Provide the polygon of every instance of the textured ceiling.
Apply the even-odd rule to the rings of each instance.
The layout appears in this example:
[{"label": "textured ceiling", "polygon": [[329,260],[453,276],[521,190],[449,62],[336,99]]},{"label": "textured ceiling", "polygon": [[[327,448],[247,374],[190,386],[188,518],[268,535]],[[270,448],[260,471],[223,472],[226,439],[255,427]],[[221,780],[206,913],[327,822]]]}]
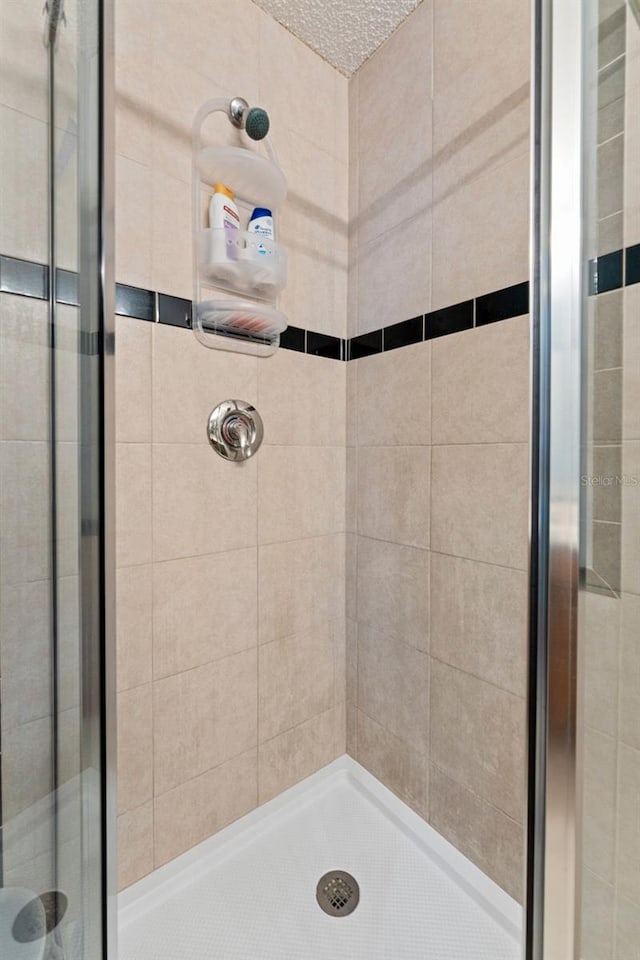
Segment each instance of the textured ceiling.
[{"label": "textured ceiling", "polygon": [[389,37],[397,27],[419,4],[422,0],[253,0],[260,6],[327,61],[343,73],[349,76]]}]

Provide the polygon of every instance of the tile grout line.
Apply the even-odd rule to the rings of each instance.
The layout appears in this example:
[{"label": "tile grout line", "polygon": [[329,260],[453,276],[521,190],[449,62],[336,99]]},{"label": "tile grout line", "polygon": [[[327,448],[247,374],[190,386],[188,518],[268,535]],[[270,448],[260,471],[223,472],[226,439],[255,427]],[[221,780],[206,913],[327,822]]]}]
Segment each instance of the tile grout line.
[{"label": "tile grout line", "polygon": [[427,779],[426,788],[427,820],[431,823],[432,813],[431,793],[432,789],[431,778],[431,767],[433,728],[433,704],[432,689],[433,685],[432,652],[432,578],[433,574],[432,551],[433,507],[433,492],[434,488],[433,477],[433,348],[429,350],[429,386],[428,390],[429,402],[429,521],[427,561],[428,565],[427,598],[427,648],[428,682],[427,686],[428,700],[428,725],[426,775]]},{"label": "tile grout line", "polygon": [[[155,344],[156,332],[152,326],[149,342],[150,388],[151,475],[150,482],[151,542],[151,560],[150,564],[151,582],[151,665],[152,693],[152,750],[151,754],[152,770],[152,848],[154,869],[157,865],[156,846],[156,729],[155,664],[154,660],[155,648],[155,579],[154,516],[155,438],[155,422],[154,412],[155,406],[153,402],[156,372],[155,367]],[[159,322],[159,296],[154,292],[154,306],[155,322]]]},{"label": "tile grout line", "polygon": [[486,798],[483,794],[457,779],[449,772],[443,768],[441,764],[431,760],[430,762],[437,768],[439,772],[449,780],[461,787],[475,798],[486,804],[508,819],[518,827],[523,828],[525,822],[516,820],[513,816],[499,807],[490,799]]},{"label": "tile grout line", "polygon": [[[260,802],[261,781],[260,766],[260,697],[261,683],[260,670],[261,634],[260,601],[261,597],[260,582],[260,572],[262,559],[259,532],[259,502],[261,459],[257,458],[256,465],[255,529],[256,571],[256,621],[255,625],[256,631],[256,776],[256,791],[255,795],[256,807],[258,807]],[[256,393],[259,407],[261,403],[261,390],[264,386],[260,373],[260,368],[256,368]]]},{"label": "tile grout line", "polygon": [[612,914],[612,943],[615,953],[617,934],[619,899],[617,888],[618,884],[618,865],[620,853],[620,801],[621,759],[620,736],[622,725],[622,709],[621,686],[620,678],[622,677],[624,640],[623,641],[621,615],[618,623],[617,638],[617,647],[616,666],[617,670],[616,683],[616,709],[615,713],[616,719],[614,740],[616,745],[616,788],[615,809],[616,823],[614,839],[614,852],[613,871],[614,889],[615,893]]},{"label": "tile grout line", "polygon": [[255,747],[250,747],[222,760],[218,763],[199,772],[169,787],[157,796],[158,800],[165,798],[168,794],[200,779],[234,761],[242,757],[246,757],[254,752]]},{"label": "tile grout line", "polygon": [[[353,562],[355,567],[353,571],[354,611],[355,674],[354,679],[354,701],[353,705],[355,729],[354,734],[354,752],[358,761],[359,751],[359,724],[358,720],[359,702],[359,662],[360,658],[359,645],[359,622],[358,567],[360,530],[359,517],[359,472],[360,446],[355,444],[355,486],[353,527],[355,531],[355,537]],[[354,409],[356,418],[358,414],[359,398],[359,387],[358,364],[353,366],[353,375],[355,379],[355,390]],[[356,438],[358,433],[358,423],[356,419],[355,428]]]}]

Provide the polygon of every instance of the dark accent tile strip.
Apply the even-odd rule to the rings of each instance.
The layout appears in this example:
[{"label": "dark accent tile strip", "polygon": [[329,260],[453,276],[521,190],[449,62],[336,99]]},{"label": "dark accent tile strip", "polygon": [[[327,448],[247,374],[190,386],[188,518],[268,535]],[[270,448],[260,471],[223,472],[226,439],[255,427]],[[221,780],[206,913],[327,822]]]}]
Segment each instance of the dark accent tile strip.
[{"label": "dark accent tile strip", "polygon": [[620,288],[623,284],[624,257],[622,249],[605,255],[598,258],[597,277],[597,283],[598,293],[603,293]]},{"label": "dark accent tile strip", "polygon": [[[281,334],[280,345],[283,349],[339,360],[353,360],[454,333],[529,313],[529,282],[524,282],[489,294],[400,322],[355,337],[349,340],[290,326]],[[156,320],[156,296],[157,300],[157,319],[162,323],[188,329],[192,327],[192,305],[190,300],[122,284],[116,284],[116,314],[152,322]],[[613,251],[589,262],[589,294],[595,295],[640,282],[640,243],[622,250]],[[46,265],[11,257],[0,255],[0,292],[46,300],[49,294],[48,269]],[[56,272],[56,297],[59,302],[72,305],[79,304],[78,276],[75,272],[58,268]]]},{"label": "dark accent tile strip", "polygon": [[589,295],[595,295],[617,289],[623,285],[623,250],[617,250],[599,257],[589,262]]},{"label": "dark accent tile strip", "polygon": [[280,340],[280,346],[281,348],[303,353],[306,353],[306,332],[304,329],[289,325],[281,335]]},{"label": "dark accent tile strip", "polygon": [[158,319],[160,323],[190,329],[192,325],[192,301],[160,293],[158,293]]},{"label": "dark accent tile strip", "polygon": [[640,283],[640,243],[631,247],[627,248],[626,253],[625,280],[626,285]]},{"label": "dark accent tile strip", "polygon": [[311,331],[307,331],[306,350],[307,354],[338,360],[342,360],[342,341],[337,337],[318,333]]},{"label": "dark accent tile strip", "polygon": [[40,299],[47,299],[49,295],[48,268],[46,265],[20,259],[0,255],[0,291],[13,294]]},{"label": "dark accent tile strip", "polygon": [[350,340],[349,345],[348,359],[353,360],[381,353],[383,349],[383,330],[380,329],[354,337]]},{"label": "dark accent tile strip", "polygon": [[56,301],[60,303],[77,306],[79,305],[78,279],[78,273],[58,268],[56,270],[56,286],[55,291]]},{"label": "dark accent tile strip", "polygon": [[480,326],[506,319],[523,315],[529,313],[529,282],[528,281],[476,298],[475,326]]},{"label": "dark accent tile strip", "polygon": [[428,340],[473,328],[474,308],[473,299],[448,307],[433,311],[425,315],[425,340]]},{"label": "dark accent tile strip", "polygon": [[424,338],[424,318],[422,315],[389,326],[384,328],[384,352],[399,348],[422,341]]},{"label": "dark accent tile strip", "polygon": [[116,314],[153,322],[155,318],[155,294],[151,291],[116,283],[115,310]]}]

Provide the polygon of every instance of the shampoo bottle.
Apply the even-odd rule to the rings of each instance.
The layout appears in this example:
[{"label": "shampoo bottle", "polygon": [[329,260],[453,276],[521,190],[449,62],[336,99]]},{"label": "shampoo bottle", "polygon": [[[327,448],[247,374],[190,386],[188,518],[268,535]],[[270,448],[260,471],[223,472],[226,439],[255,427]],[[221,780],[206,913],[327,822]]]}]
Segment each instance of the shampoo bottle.
[{"label": "shampoo bottle", "polygon": [[240,230],[240,218],[238,208],[235,202],[233,191],[222,183],[215,183],[209,205],[209,227],[213,230],[211,246],[211,258],[214,263],[220,263],[230,259],[237,259],[237,247],[233,244],[227,244],[226,230]]},{"label": "shampoo bottle", "polygon": [[[254,208],[248,226],[248,232],[255,234],[267,240],[274,240],[274,230],[272,212],[268,208]],[[256,252],[260,255],[264,255],[270,252],[263,244],[259,244]]]}]

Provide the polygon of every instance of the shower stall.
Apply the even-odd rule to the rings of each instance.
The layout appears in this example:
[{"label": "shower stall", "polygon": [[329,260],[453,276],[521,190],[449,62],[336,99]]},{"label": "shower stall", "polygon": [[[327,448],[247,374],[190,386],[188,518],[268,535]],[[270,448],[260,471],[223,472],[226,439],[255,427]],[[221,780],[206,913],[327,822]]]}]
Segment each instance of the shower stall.
[{"label": "shower stall", "polygon": [[0,957],[10,960],[300,960],[344,956],[358,960],[640,960],[640,13],[636,0],[417,0],[371,5],[349,0],[56,0],[0,0]]}]

